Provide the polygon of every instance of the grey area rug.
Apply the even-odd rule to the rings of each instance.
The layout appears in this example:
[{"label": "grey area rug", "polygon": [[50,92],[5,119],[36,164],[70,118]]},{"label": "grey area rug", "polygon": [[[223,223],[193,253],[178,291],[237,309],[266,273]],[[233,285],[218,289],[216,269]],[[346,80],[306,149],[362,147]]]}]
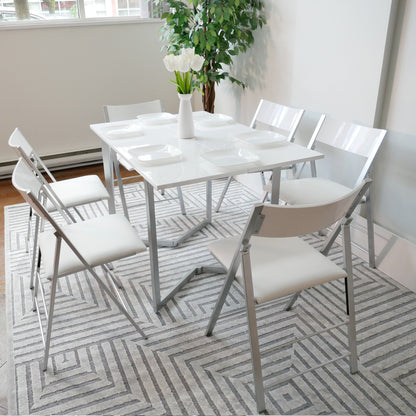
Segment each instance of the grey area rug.
[{"label": "grey area rug", "polygon": [[[11,336],[9,385],[10,391],[9,412],[14,414],[197,415],[244,415],[256,413],[244,301],[241,290],[234,286],[212,337],[204,337],[204,331],[224,276],[204,274],[196,277],[157,315],[152,310],[148,253],[117,263],[116,268],[124,285],[124,296],[149,338],[144,341],[88,276],[82,273],[63,278],[59,281],[49,369],[46,373],[41,371],[42,346],[36,315],[31,310],[31,294],[29,288],[29,260],[24,248],[28,207],[23,204],[6,207],[6,261],[8,332]],[[345,319],[343,284],[337,281],[303,293],[291,312],[281,312],[286,299],[258,308],[258,321],[269,414],[297,414],[416,415],[416,295],[375,270],[370,270],[362,260],[354,258],[358,337],[359,373],[353,376],[349,374],[348,359],[342,357],[347,351],[345,325],[300,342],[279,347],[289,340],[340,322]],[[255,196],[234,181],[219,215],[214,215],[213,224],[197,234],[178,249],[160,249],[161,288],[164,292],[182,275],[194,265],[216,264],[205,247],[215,238],[240,234]],[[199,185],[183,187],[188,214],[182,217],[176,200],[166,200],[160,195],[157,205],[158,234],[162,237],[177,237],[202,217],[205,203],[205,186]],[[131,208],[132,221],[141,235],[146,236],[146,218],[144,205]],[[131,204],[143,201],[143,191],[136,185],[128,185],[128,199]],[[215,180],[213,194],[216,201],[224,182]],[[341,262],[341,248],[333,247],[330,257]],[[101,205],[91,207],[94,215],[104,210]],[[319,237],[309,237],[310,243],[320,245]],[[313,370],[314,366],[330,361],[326,366]]]}]

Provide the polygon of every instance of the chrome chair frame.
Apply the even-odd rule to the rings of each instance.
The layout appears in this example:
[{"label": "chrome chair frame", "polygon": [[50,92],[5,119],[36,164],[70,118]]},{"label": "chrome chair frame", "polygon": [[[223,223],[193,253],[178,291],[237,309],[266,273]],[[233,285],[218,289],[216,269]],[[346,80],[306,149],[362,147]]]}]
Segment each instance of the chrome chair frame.
[{"label": "chrome chair frame", "polygon": [[[12,180],[13,185],[19,192],[30,206],[36,215],[36,218],[40,218],[49,223],[55,231],[56,242],[55,243],[53,275],[51,279],[51,285],[49,306],[47,306],[44,292],[40,277],[41,255],[41,251],[39,254],[35,276],[35,281],[33,293],[33,310],[37,312],[41,335],[44,346],[43,369],[46,372],[49,355],[57,282],[60,277],[59,272],[59,263],[61,252],[61,248],[63,243],[67,244],[71,250],[83,265],[85,270],[91,274],[100,287],[110,298],[144,339],[148,339],[146,335],[127,310],[126,306],[122,299],[117,287],[121,285],[107,263],[100,264],[104,274],[109,276],[112,287],[116,295],[103,282],[94,269],[87,261],[64,231],[62,226],[52,217],[44,205],[44,200],[47,199],[53,203],[62,218],[66,224],[75,224],[75,220],[66,207],[62,207],[59,201],[56,201],[53,193],[50,193],[50,188],[45,185],[39,174],[31,170],[24,160],[20,158],[14,170]],[[46,335],[43,327],[40,309],[41,305],[43,307],[47,321]],[[38,293],[41,298],[41,304],[38,300]],[[135,232],[132,226],[132,232]]]},{"label": "chrome chair frame", "polygon": [[[274,205],[256,204],[253,209],[236,247],[230,265],[222,264],[227,270],[226,278],[210,318],[206,331],[206,336],[211,336],[239,267],[242,267],[242,273],[243,287],[245,295],[254,382],[257,410],[260,414],[266,412],[266,406],[261,364],[261,360],[255,308],[256,302],[253,286],[252,262],[250,257],[251,241],[252,236],[268,238],[283,238],[303,235],[319,230],[326,224],[341,220],[343,233],[343,245],[347,309],[348,319],[348,335],[350,355],[350,371],[355,374],[358,370],[358,360],[355,323],[355,312],[353,286],[352,254],[351,247],[350,224],[352,220],[352,212],[349,208],[360,200],[367,190],[371,180],[367,179],[349,194],[338,200],[322,205],[293,207]],[[289,310],[300,291],[295,290],[286,306],[285,310]],[[309,225],[304,218],[312,218]],[[305,281],[304,285],[311,284]],[[297,223],[296,219],[302,220]],[[317,335],[315,333],[307,336]],[[284,278],[289,279],[290,275]],[[277,295],[273,299],[281,296]],[[298,341],[294,340],[289,343]]]},{"label": "chrome chair frame", "polygon": [[[65,205],[42,173],[42,170],[52,183],[59,183],[45,164],[17,127],[10,137],[8,143],[16,152],[19,158],[23,159],[32,171],[37,175],[38,179],[47,190],[47,194],[52,198],[51,202],[55,204],[59,205],[60,209],[70,208],[74,210],[78,217],[82,220],[85,219],[76,205],[65,206]],[[37,217],[35,225],[30,284],[30,289],[33,289],[34,274],[37,254],[37,236],[41,225]],[[99,180],[99,188],[97,192],[100,196],[92,199],[87,202],[82,201],[80,205],[87,203],[109,200],[109,195],[103,184]],[[26,246],[26,252],[29,252],[29,244],[31,233],[31,226],[33,210],[30,204],[29,213],[28,228],[25,242]],[[67,214],[73,222],[76,220],[68,210]],[[47,204],[47,199],[44,199],[44,203]],[[72,179],[68,179],[67,181],[72,181]],[[76,180],[79,178],[73,178]]]},{"label": "chrome chair frame", "polygon": [[[346,193],[354,187],[358,186],[364,179],[371,178],[371,171],[374,160],[379,150],[387,132],[386,130],[367,127],[354,123],[339,123],[338,121],[326,119],[324,128],[320,128],[313,136],[307,148],[315,149],[321,143],[332,148],[356,155],[365,159],[362,167],[352,188],[347,187]],[[366,208],[368,249],[369,267],[376,268],[375,249],[375,243],[372,201],[372,187],[370,186],[362,200],[358,201],[354,209],[360,204],[365,204]],[[290,198],[291,192],[291,186],[297,185],[292,181],[287,181],[281,186],[280,193],[280,197],[283,202],[291,204]],[[340,224],[337,224],[332,227],[325,246],[325,251],[328,252],[341,230]],[[311,177],[320,180],[317,174],[316,161],[311,161]],[[267,195],[271,189],[270,184],[267,184],[261,202],[265,202]],[[300,177],[304,165],[294,180],[305,181]],[[306,197],[302,197],[300,204],[310,203]]]}]

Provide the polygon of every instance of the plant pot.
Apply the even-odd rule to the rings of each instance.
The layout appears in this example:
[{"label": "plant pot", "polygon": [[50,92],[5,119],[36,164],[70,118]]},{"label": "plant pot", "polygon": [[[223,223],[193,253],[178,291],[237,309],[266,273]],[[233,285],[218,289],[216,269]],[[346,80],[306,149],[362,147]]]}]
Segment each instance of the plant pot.
[{"label": "plant pot", "polygon": [[180,139],[190,139],[194,137],[194,127],[192,111],[192,106],[191,102],[192,94],[178,94],[178,96],[180,101],[179,105],[178,124],[178,135]]}]

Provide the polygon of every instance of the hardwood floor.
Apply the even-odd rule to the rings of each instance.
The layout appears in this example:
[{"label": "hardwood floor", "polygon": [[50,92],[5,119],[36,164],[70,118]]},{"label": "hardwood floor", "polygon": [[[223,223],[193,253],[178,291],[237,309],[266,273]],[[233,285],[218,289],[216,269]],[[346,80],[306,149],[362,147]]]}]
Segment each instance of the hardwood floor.
[{"label": "hardwood floor", "polygon": [[0,293],[4,293],[5,289],[5,283],[4,279],[5,271],[4,244],[5,231],[4,220],[4,206],[9,205],[16,204],[24,201],[23,199],[13,187],[10,179],[0,180],[0,196],[1,194],[0,203],[0,264]]},{"label": "hardwood floor", "polygon": [[[0,254],[0,293],[5,293],[5,283],[4,279],[5,271],[4,246],[4,207],[6,206],[24,202],[22,197],[20,195],[13,187],[10,179],[0,180]],[[56,171],[52,172],[57,180],[61,180],[84,175],[97,174],[104,183],[104,173],[102,164],[82,167]],[[123,177],[135,175],[135,172],[129,172],[122,169],[122,175]]]}]

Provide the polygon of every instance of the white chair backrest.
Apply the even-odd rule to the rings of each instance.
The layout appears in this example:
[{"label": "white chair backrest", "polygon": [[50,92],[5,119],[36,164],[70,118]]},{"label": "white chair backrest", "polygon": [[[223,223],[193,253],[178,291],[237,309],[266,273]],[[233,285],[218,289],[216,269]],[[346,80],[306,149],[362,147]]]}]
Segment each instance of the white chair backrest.
[{"label": "white chair backrest", "polygon": [[[14,148],[17,153],[19,157],[23,158],[34,170],[40,173],[40,169],[44,170],[47,174],[51,180],[55,182],[56,180],[52,174],[27,140],[23,135],[17,127],[13,132],[9,139],[8,143],[10,147]],[[45,183],[48,182],[41,176]]]},{"label": "white chair backrest", "polygon": [[319,132],[323,125],[326,118],[326,114],[305,110],[301,119],[298,127],[295,134],[295,143],[302,145],[306,147],[310,147],[314,143]]},{"label": "white chair backrest", "polygon": [[262,99],[259,104],[249,127],[258,128],[262,125],[273,128],[273,129],[287,137],[289,141],[293,141],[294,135],[304,112],[304,110],[291,107],[275,103]]},{"label": "white chair backrest", "polygon": [[32,166],[27,163],[23,158],[19,158],[12,175],[12,184],[29,204],[36,213],[44,219],[54,224],[55,222],[45,208],[43,202],[45,198],[55,206],[55,210],[59,212],[64,220],[68,223],[74,222],[74,218],[62,204],[53,192],[48,184],[43,182],[43,177],[41,178],[37,172],[32,169]]},{"label": "white chair backrest", "polygon": [[13,171],[12,180],[13,185],[19,192],[24,191],[29,191],[38,197],[43,186],[43,183],[36,177],[34,173],[23,159],[20,157]]},{"label": "white chair backrest", "polygon": [[[87,268],[88,264],[69,238],[65,233],[60,225],[49,213],[43,205],[41,200],[42,196],[34,193],[35,188],[34,181],[36,181],[36,177],[33,172],[23,159],[20,158],[14,169],[12,176],[12,184],[19,192],[37,215],[49,223],[54,229],[57,236],[59,235],[69,246],[75,254]],[[61,210],[58,205],[58,209],[68,224],[75,222],[67,216],[66,211]],[[47,191],[39,181],[40,186],[42,187],[41,191]]]},{"label": "white chair backrest", "polygon": [[346,195],[338,199],[324,204],[316,205],[301,205],[297,206],[283,205],[269,205],[271,204],[260,205],[260,212],[264,219],[258,231],[256,230],[255,234],[262,237],[285,237],[300,236],[321,230],[332,225],[344,217],[348,213],[349,209],[356,201],[361,199],[371,182],[371,179],[367,179]]},{"label": "white chair backrest", "polygon": [[320,143],[361,157],[365,159],[361,172],[356,180],[355,185],[359,184],[367,176],[376,155],[382,143],[387,131],[383,129],[378,129],[364,126],[352,123],[340,122],[334,119],[327,118],[316,139],[314,147]]},{"label": "white chair backrest", "polygon": [[368,127],[357,124],[344,122],[341,123],[334,119],[328,118],[325,123],[318,136],[317,141],[340,149],[346,151],[368,158],[374,153],[374,149],[378,149],[382,142],[387,130]]},{"label": "white chair backrest", "polygon": [[13,171],[12,178],[12,183],[15,189],[18,190],[25,200],[39,216],[48,221],[50,221],[51,217],[41,202],[43,187],[43,183],[39,180],[34,172],[22,158],[20,158],[17,163]]},{"label": "white chair backrest", "polygon": [[155,101],[143,102],[134,104],[120,105],[105,105],[104,108],[105,121],[108,122],[127,120],[136,118],[136,116],[141,114],[161,112],[163,111],[163,105],[161,100],[153,100]]},{"label": "white chair backrest", "polygon": [[8,144],[13,148],[17,150],[19,149],[26,154],[26,155],[31,156],[35,153],[34,150],[27,140],[23,135],[17,127],[13,132],[9,139]]}]

